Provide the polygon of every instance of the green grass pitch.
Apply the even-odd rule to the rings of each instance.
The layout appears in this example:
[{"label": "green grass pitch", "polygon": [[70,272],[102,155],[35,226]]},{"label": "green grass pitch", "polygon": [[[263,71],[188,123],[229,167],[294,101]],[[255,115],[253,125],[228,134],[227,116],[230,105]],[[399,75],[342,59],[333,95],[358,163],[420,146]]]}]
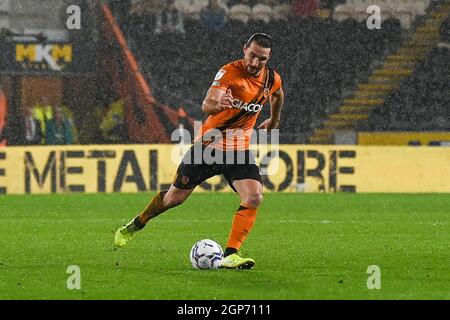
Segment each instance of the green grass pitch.
[{"label": "green grass pitch", "polygon": [[[195,193],[182,205],[160,216],[149,225],[125,248],[114,251],[112,245],[113,229],[126,222],[146,205],[152,194],[125,194],[0,196],[0,299],[274,299],[450,299],[450,195],[425,194],[419,195],[387,194],[266,194],[255,225],[241,252],[257,262],[253,270],[195,270],[191,267],[188,256],[192,245],[199,239],[212,238],[224,246],[229,232],[232,216],[240,201],[235,194],[207,194]],[[68,290],[67,285],[69,265],[79,265],[81,273],[81,290]],[[368,290],[367,285],[369,265],[378,265],[381,272],[381,289]]]}]

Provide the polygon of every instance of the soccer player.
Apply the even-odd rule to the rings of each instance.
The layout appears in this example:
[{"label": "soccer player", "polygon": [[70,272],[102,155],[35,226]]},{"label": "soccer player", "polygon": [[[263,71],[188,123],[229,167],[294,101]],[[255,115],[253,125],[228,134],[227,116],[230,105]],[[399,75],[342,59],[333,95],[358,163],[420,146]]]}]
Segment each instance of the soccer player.
[{"label": "soccer player", "polygon": [[[273,39],[264,33],[254,33],[243,46],[244,57],[222,67],[217,74],[203,101],[202,109],[208,116],[192,146],[187,152],[178,168],[176,175],[169,189],[158,193],[141,213],[116,231],[114,241],[115,247],[123,247],[152,219],[169,209],[182,204],[199,184],[213,176],[223,174],[232,189],[240,195],[240,204],[234,216],[221,267],[232,269],[249,269],[254,266],[255,260],[238,256],[238,251],[249,233],[256,219],[258,208],[261,203],[263,186],[259,169],[249,148],[250,137],[261,109],[268,100],[270,104],[270,118],[262,122],[257,128],[269,131],[278,127],[284,96],[280,75],[267,66],[272,53]],[[205,153],[223,161],[212,162],[204,159]],[[201,157],[199,162],[197,151],[199,146]],[[210,132],[220,133],[211,135]]]}]

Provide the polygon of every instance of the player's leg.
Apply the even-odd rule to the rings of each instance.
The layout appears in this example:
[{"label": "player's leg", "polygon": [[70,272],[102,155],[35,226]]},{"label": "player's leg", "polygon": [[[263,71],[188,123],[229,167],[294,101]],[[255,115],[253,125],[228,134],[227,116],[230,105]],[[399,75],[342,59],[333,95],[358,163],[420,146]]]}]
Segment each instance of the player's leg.
[{"label": "player's leg", "polygon": [[199,161],[190,161],[196,157],[194,146],[187,152],[177,170],[177,172],[172,184],[168,191],[161,191],[155,196],[141,213],[116,231],[114,242],[115,246],[122,247],[126,245],[149,221],[165,211],[182,203],[186,200],[195,188],[198,185],[205,180],[219,173],[219,167],[212,165],[208,165]]},{"label": "player's leg", "polygon": [[194,189],[195,188],[185,189],[176,188],[172,183],[168,191],[161,191],[154,197],[142,212],[126,224],[117,230],[115,236],[114,243],[116,247],[124,247],[138,232],[144,228],[149,221],[167,210],[183,203],[187,199]]},{"label": "player's leg", "polygon": [[[262,192],[263,188],[262,181],[258,166],[254,162],[254,158],[245,164],[228,165],[224,175],[230,186],[240,195],[240,205],[235,213],[232,221],[232,225],[225,251],[222,267],[227,268],[250,268],[255,264],[253,259],[240,257],[237,253],[246,239],[251,230],[256,219],[258,209],[262,201]],[[246,159],[253,156],[247,152]]]},{"label": "player's leg", "polygon": [[254,259],[241,257],[237,253],[246,239],[252,228],[256,219],[258,207],[259,207],[262,201],[262,185],[259,181],[251,179],[234,180],[232,184],[239,195],[241,199],[239,207],[235,213],[232,221],[232,225],[226,247],[222,264],[222,268],[239,269],[249,269],[253,267],[255,263]]},{"label": "player's leg", "polygon": [[262,186],[259,181],[251,179],[245,179],[243,180],[234,180],[233,185],[240,197],[240,205],[234,215],[232,223],[232,228],[228,240],[225,252],[225,255],[236,253],[242,245],[250,232],[256,219],[258,207],[259,207],[262,201]]},{"label": "player's leg", "polygon": [[147,206],[135,219],[137,224],[143,227],[152,219],[169,209],[177,206],[183,203],[189,196],[193,192],[194,188],[186,189],[182,189],[178,188],[172,184],[168,191],[162,191],[157,194],[150,202]]}]

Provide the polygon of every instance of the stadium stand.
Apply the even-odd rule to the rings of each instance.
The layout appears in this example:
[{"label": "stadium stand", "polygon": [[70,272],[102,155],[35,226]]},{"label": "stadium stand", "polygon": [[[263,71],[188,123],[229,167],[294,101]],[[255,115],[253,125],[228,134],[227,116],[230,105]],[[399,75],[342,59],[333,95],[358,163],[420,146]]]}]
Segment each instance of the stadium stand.
[{"label": "stadium stand", "polygon": [[334,18],[341,22],[344,19],[351,18],[361,22],[364,21],[367,16],[367,8],[372,5],[377,5],[382,13],[382,17],[387,19],[393,17],[398,18],[403,28],[411,28],[413,23],[418,18],[416,17],[424,16],[426,8],[430,5],[430,0],[349,0],[344,4],[337,5],[334,11]]},{"label": "stadium stand", "polygon": [[[117,83],[113,87],[124,88],[123,95],[133,95],[126,101],[127,111],[132,110],[132,117],[126,116],[128,131],[135,132],[129,142],[168,142],[172,131],[177,128],[182,119],[190,129],[194,119],[203,120],[205,116],[201,109],[202,100],[217,70],[224,64],[242,56],[241,46],[254,31],[272,34],[276,44],[270,65],[281,73],[287,98],[282,116],[281,143],[334,143],[334,133],[341,130],[403,130],[435,128],[448,129],[448,57],[449,37],[448,0],[331,0],[327,1],[309,0],[173,0],[173,6],[182,17],[179,28],[157,28],[167,24],[168,14],[161,15],[165,0],[105,0],[100,3],[110,3],[113,15],[124,36],[123,42],[116,29],[108,40],[103,39],[106,31],[99,37],[106,47],[99,51],[105,55],[103,67]],[[41,40],[87,42],[98,37],[94,29],[103,19],[92,19],[89,26],[81,31],[66,31],[60,14],[51,19],[43,19],[49,7],[58,2],[57,10],[64,14],[62,2],[52,0],[33,11],[33,21],[27,21],[28,5],[20,15],[17,1],[0,1],[0,37],[20,31],[22,37],[29,35]],[[370,30],[366,24],[368,6],[374,4],[380,6],[382,21],[381,29]],[[77,101],[77,105],[109,105],[112,101],[93,102],[91,97],[85,101]],[[82,12],[94,12],[95,2],[76,0],[78,4],[87,6]],[[76,101],[78,95],[66,84],[64,96]],[[206,17],[205,8],[216,2],[222,11],[216,10]],[[130,130],[131,117],[140,125]],[[114,22],[112,16],[106,27],[111,32]],[[269,108],[264,108],[260,120],[268,116]],[[121,77],[124,65],[127,77]],[[32,0],[24,0],[20,3],[31,4]],[[77,124],[82,124],[85,119],[77,119]],[[88,15],[82,19],[93,18]]]},{"label": "stadium stand", "polygon": [[[265,4],[252,7],[258,12],[257,20],[253,19],[251,7],[247,4],[234,6],[229,9],[229,18],[225,27],[218,32],[210,32],[196,19],[185,19],[185,32],[183,36],[165,33],[154,34],[151,17],[135,20],[135,27],[142,31],[131,34],[128,39],[152,88],[156,99],[175,108],[183,106],[189,115],[200,120],[205,119],[200,107],[207,89],[217,70],[225,63],[240,58],[242,45],[248,36],[256,31],[272,34],[276,43],[271,65],[282,74],[287,98],[282,120],[283,128],[281,139],[282,143],[304,143],[314,128],[318,126],[330,111],[335,109],[341,98],[352,92],[360,80],[367,78],[372,68],[400,46],[405,31],[397,19],[391,18],[384,21],[382,30],[369,30],[364,22],[347,19],[340,21],[331,19],[293,17],[283,20],[287,16],[279,13],[286,9],[286,3],[276,3],[277,7],[285,9],[277,11],[276,18],[270,17],[270,23],[265,22],[268,12]],[[283,52],[295,53],[283,56]]]},{"label": "stadium stand", "polygon": [[[405,122],[406,115],[412,107],[407,107],[403,104],[409,105],[412,96],[402,92],[396,93],[401,87],[406,88],[408,79],[413,82],[416,88],[415,92],[427,92],[427,89],[422,87],[428,85],[420,73],[420,62],[426,60],[428,56],[435,57],[433,50],[440,42],[441,28],[450,11],[450,3],[445,1],[437,1],[431,3],[426,9],[426,14],[411,32],[407,33],[407,37],[395,52],[385,57],[380,65],[372,70],[366,80],[358,83],[356,90],[342,99],[339,108],[329,113],[324,122],[316,129],[308,142],[315,143],[336,143],[336,136],[357,132],[359,130],[381,130],[390,126],[386,124],[388,110],[402,112],[402,116],[393,115],[388,116],[397,124],[401,121]],[[433,117],[432,122],[438,122],[444,128],[446,121],[438,114],[431,113],[427,115]],[[430,110],[439,106],[431,107],[431,100],[421,99],[420,109]],[[441,77],[434,78],[434,83],[438,88],[443,86],[442,80],[446,80]],[[443,100],[437,104],[448,105],[448,95],[444,94],[438,98]],[[385,124],[378,124],[373,121],[366,122],[374,111],[373,118],[381,120]],[[417,66],[419,69],[416,73],[422,77],[411,78]],[[400,103],[399,107],[389,107],[393,102]],[[448,59],[442,58],[442,64],[448,64]],[[421,130],[416,125],[409,130]],[[435,59],[441,60],[441,54],[437,54]],[[395,97],[404,97],[404,101]],[[433,88],[432,92],[439,92]],[[411,119],[416,118],[412,114]],[[405,123],[401,127],[405,128]],[[394,94],[393,98],[389,97]]]},{"label": "stadium stand", "polygon": [[359,130],[372,131],[386,130],[393,131],[429,131],[431,130],[450,131],[450,50],[447,48],[435,48],[416,68],[412,76],[401,83],[399,90],[390,95],[386,100],[383,106],[375,109],[368,121],[361,126]]}]

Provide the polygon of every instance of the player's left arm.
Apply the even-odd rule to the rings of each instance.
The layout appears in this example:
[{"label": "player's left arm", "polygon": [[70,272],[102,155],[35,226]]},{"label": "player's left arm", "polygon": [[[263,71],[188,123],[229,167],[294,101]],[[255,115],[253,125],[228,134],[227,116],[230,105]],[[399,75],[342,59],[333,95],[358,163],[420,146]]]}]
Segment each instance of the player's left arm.
[{"label": "player's left arm", "polygon": [[274,129],[278,128],[280,120],[281,112],[284,102],[284,93],[282,87],[279,88],[279,89],[270,96],[271,116],[258,126],[258,129],[265,129],[269,131],[272,129]]}]

